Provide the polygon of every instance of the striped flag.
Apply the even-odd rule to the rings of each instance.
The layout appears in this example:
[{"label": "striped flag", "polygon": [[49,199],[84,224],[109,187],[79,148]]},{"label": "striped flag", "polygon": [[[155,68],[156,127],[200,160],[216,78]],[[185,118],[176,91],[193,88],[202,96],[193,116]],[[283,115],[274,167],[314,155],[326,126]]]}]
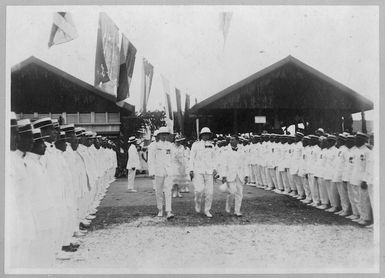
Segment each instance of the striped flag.
[{"label": "striped flag", "polygon": [[154,68],[144,57],[143,59],[143,63],[142,82],[142,90],[140,106],[140,111],[142,112],[146,112],[148,100],[150,93],[152,82]]},{"label": "striped flag", "polygon": [[122,34],[122,40],[120,52],[120,62],[119,81],[117,91],[117,102],[121,101],[129,97],[129,88],[131,83],[134,67],[136,55],[137,50],[129,40]]},{"label": "striped flag", "polygon": [[120,60],[119,39],[119,29],[111,19],[106,14],[102,12],[99,16],[99,23],[98,28],[96,52],[95,67],[95,78],[94,85],[100,88],[106,92],[116,97],[118,84],[118,80]]},{"label": "striped flag", "polygon": [[177,118],[179,126],[179,130],[182,134],[184,133],[183,118],[182,112],[181,99],[181,94],[179,89],[175,88],[176,99],[177,109]]},{"label": "striped flag", "polygon": [[57,12],[53,14],[53,24],[52,26],[49,40],[48,45],[49,48],[54,45],[65,43],[73,40],[77,38],[79,36],[78,35],[74,22],[73,22],[71,14],[67,12]]},{"label": "striped flag", "polygon": [[165,97],[165,106],[166,118],[172,120],[173,120],[173,116],[171,103],[170,92],[170,85],[168,80],[162,75],[161,75],[163,86]]}]

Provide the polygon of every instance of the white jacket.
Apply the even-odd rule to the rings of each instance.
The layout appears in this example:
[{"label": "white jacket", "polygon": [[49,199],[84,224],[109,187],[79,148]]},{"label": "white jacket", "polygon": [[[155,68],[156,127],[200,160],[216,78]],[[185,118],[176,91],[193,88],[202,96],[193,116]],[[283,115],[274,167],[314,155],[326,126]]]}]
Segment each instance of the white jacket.
[{"label": "white jacket", "polygon": [[173,176],[177,174],[177,156],[176,152],[175,145],[170,142],[166,141],[159,141],[154,144],[153,149],[149,154],[148,158],[149,164],[149,175],[162,176],[160,177],[167,176]]},{"label": "white jacket", "polygon": [[189,170],[195,172],[195,174],[213,174],[213,170],[216,170],[217,164],[216,155],[214,146],[211,142],[200,140],[202,141],[195,142],[192,146],[190,154]]},{"label": "white jacket", "polygon": [[353,162],[353,167],[350,180],[350,183],[354,185],[361,185],[361,182],[364,180],[366,172],[367,163],[367,159],[370,151],[368,147],[365,145],[355,149],[355,156]]},{"label": "white jacket", "polygon": [[224,152],[223,159],[222,169],[220,170],[221,174],[222,177],[226,177],[227,181],[231,182],[235,181],[237,176],[238,176],[243,183],[244,179],[247,175],[246,168],[247,170],[247,160],[243,151],[238,148],[237,152],[230,147],[227,151]]},{"label": "white jacket", "polygon": [[141,169],[141,165],[138,152],[135,145],[133,144],[131,144],[128,151],[128,156],[127,167],[125,168],[130,169],[134,168],[137,169]]}]

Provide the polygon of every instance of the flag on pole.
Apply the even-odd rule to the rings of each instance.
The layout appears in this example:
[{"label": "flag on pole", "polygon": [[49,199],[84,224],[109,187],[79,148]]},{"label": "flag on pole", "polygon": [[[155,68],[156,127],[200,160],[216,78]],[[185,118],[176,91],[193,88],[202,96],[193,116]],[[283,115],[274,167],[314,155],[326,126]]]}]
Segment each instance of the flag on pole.
[{"label": "flag on pole", "polygon": [[161,75],[163,86],[165,97],[165,106],[166,118],[173,120],[173,116],[171,103],[170,92],[170,85],[168,80],[162,75]]},{"label": "flag on pole", "polygon": [[181,98],[181,94],[179,89],[175,88],[176,99],[177,109],[177,118],[179,126],[179,130],[182,134],[184,133],[183,118],[182,111]]},{"label": "flag on pole", "polygon": [[49,48],[54,45],[65,43],[73,40],[77,38],[79,36],[78,35],[74,22],[73,22],[71,14],[67,12],[57,12],[53,14],[53,24],[52,26],[49,40],[48,45]]},{"label": "flag on pole", "polygon": [[127,39],[125,35],[122,35],[122,39],[120,53],[120,64],[119,79],[117,91],[117,102],[122,101],[128,97],[129,97],[129,88],[131,83],[134,67],[136,55],[137,50],[131,42]]},{"label": "flag on pole", "polygon": [[229,30],[233,14],[233,12],[221,12],[220,15],[220,29],[222,33],[224,41],[224,45],[225,47],[227,37]]},{"label": "flag on pole", "polygon": [[99,16],[99,23],[98,28],[97,41],[95,65],[95,86],[100,88],[110,94],[116,97],[117,95],[118,80],[120,60],[119,39],[119,29],[114,23],[106,14],[102,12]]},{"label": "flag on pole", "polygon": [[146,112],[148,100],[150,93],[152,83],[153,73],[154,68],[144,57],[143,59],[143,63],[142,82],[142,91],[140,105],[140,111],[142,112]]}]

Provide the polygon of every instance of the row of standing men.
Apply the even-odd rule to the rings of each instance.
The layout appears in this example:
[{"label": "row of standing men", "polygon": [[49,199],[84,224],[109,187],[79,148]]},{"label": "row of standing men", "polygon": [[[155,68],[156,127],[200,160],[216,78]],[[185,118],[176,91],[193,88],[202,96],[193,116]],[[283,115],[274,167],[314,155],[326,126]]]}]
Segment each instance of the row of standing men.
[{"label": "row of standing men", "polygon": [[[374,160],[372,146],[367,145],[369,135],[359,132],[354,135],[343,133],[336,135],[322,133],[306,136],[299,131],[295,135],[265,134],[246,137],[235,135],[224,138],[220,136],[211,141],[212,134],[209,128],[202,128],[199,140],[192,145],[191,151],[178,145],[184,139],[176,137],[175,144],[168,142],[169,130],[163,126],[156,134],[157,141],[150,143],[148,159],[149,173],[154,179],[154,188],[156,192],[157,206],[159,211],[158,215],[163,216],[163,199],[165,199],[165,210],[169,219],[174,216],[171,211],[171,191],[174,184],[179,182],[184,184],[189,174],[194,186],[196,212],[202,212],[208,217],[212,217],[211,209],[214,180],[220,178],[223,185],[219,187],[223,192],[227,192],[225,211],[229,213],[234,203],[234,214],[238,216],[243,215],[240,211],[243,197],[243,186],[247,184],[273,191],[277,193],[289,195],[300,200],[304,203],[348,218],[362,225],[370,225],[373,219],[372,215],[373,193],[373,168]],[[127,168],[132,169],[129,161]]]},{"label": "row of standing men", "polygon": [[16,116],[11,117],[10,136],[10,143],[8,180],[6,184],[6,249],[8,261],[7,266],[14,268],[40,268],[52,267],[57,259],[70,259],[81,243],[81,237],[85,235],[101,201],[114,177],[116,166],[116,156],[112,142],[104,138],[82,128],[75,128],[73,124],[60,126],[57,121],[50,118],[44,118],[33,121],[28,119],[16,120]]}]

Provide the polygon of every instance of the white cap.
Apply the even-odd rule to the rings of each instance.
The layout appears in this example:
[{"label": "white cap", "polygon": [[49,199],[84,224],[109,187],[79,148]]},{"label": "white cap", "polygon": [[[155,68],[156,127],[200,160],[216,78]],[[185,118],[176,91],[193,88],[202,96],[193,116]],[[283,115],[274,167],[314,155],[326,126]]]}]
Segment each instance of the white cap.
[{"label": "white cap", "polygon": [[157,136],[159,134],[159,130],[155,130],[153,136]]},{"label": "white cap", "polygon": [[130,142],[131,143],[136,141],[136,137],[135,136],[131,136],[130,138],[129,136],[128,142]]},{"label": "white cap", "polygon": [[159,129],[159,133],[157,134],[163,134],[161,133],[166,134],[164,133],[170,134],[169,128],[164,126]]},{"label": "white cap", "polygon": [[207,127],[203,127],[200,132],[200,135],[206,133],[207,133],[211,134],[211,130]]}]

